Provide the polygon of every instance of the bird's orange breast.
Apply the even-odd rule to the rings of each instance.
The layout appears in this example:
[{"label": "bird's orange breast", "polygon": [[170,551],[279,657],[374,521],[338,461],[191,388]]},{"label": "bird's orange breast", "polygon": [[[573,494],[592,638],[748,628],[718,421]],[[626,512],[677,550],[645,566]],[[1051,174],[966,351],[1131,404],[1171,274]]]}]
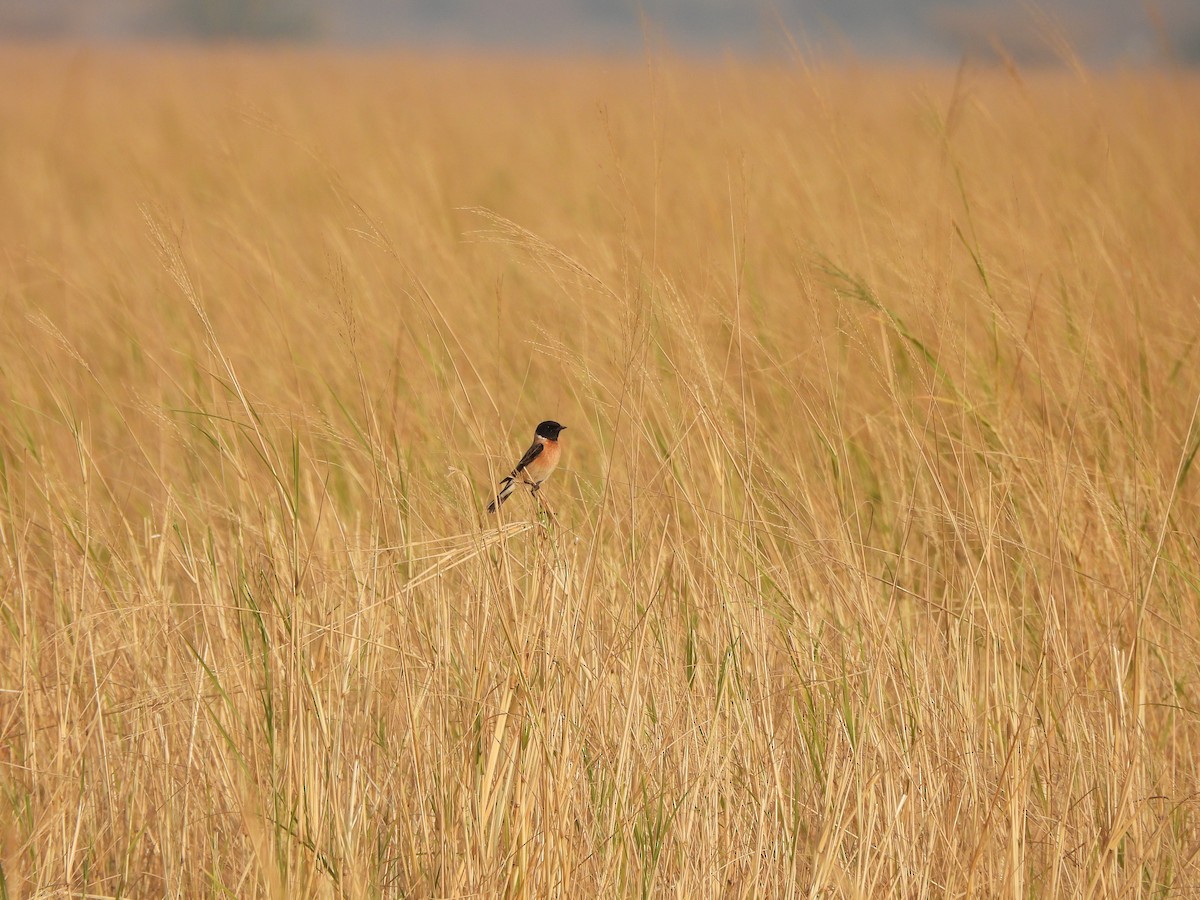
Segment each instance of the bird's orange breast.
[{"label": "bird's orange breast", "polygon": [[526,467],[526,472],[530,480],[540,483],[546,479],[558,464],[561,453],[559,442],[545,439],[543,451]]}]

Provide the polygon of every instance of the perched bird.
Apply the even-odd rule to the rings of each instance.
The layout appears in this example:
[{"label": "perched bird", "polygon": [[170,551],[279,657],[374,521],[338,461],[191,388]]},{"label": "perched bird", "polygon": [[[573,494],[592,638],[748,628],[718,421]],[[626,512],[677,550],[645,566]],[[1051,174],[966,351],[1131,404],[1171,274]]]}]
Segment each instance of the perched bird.
[{"label": "perched bird", "polygon": [[540,422],[536,429],[533,442],[511,473],[500,482],[501,488],[497,496],[488,506],[488,512],[493,513],[515,490],[519,481],[531,486],[531,492],[535,495],[544,481],[549,477],[559,462],[561,451],[558,440],[559,435],[566,427],[552,420]]}]

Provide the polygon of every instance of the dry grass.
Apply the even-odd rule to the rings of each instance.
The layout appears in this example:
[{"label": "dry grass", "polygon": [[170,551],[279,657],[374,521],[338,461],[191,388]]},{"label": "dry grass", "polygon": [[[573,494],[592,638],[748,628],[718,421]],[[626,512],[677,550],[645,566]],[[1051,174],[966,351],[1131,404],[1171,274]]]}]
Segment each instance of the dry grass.
[{"label": "dry grass", "polygon": [[[8,48],[0,59],[0,236],[4,313],[0,326],[0,896],[13,897],[1195,896],[1200,890],[1200,421],[1200,177],[1200,83],[1192,76],[768,70],[721,66],[362,59],[276,54],[109,54]],[[546,416],[567,423],[565,465],[544,491],[561,525],[540,519],[526,496],[505,506],[505,526],[480,515],[493,484]]]}]

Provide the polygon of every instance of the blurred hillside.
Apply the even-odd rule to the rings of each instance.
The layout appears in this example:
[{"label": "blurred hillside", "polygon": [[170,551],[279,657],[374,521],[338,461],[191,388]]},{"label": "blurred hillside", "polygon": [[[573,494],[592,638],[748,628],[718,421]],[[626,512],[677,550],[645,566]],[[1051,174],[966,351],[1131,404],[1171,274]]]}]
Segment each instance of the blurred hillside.
[{"label": "blurred hillside", "polygon": [[1148,0],[1142,4],[1111,0],[1048,0],[1037,6],[999,0],[778,0],[740,4],[727,0],[400,0],[0,0],[0,35],[7,38],[304,40],[356,45],[458,46],[541,51],[630,51],[639,49],[647,32],[681,51],[775,53],[794,41],[808,51],[879,58],[955,59],[965,52],[989,57],[1001,53],[1026,63],[1057,59],[1066,45],[1094,64],[1200,61],[1200,4],[1192,0]]}]

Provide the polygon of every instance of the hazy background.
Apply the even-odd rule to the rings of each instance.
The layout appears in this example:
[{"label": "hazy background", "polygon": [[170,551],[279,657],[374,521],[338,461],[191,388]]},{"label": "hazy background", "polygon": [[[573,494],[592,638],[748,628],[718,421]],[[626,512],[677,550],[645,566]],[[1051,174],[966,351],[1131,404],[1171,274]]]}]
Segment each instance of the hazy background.
[{"label": "hazy background", "polygon": [[737,0],[457,0],[0,0],[0,38],[61,38],[95,40],[282,40],[324,42],[363,47],[388,45],[556,52],[627,52],[639,50],[646,33],[682,52],[766,55],[786,49],[785,29],[807,52],[889,59],[955,59],[963,53],[994,57],[997,45],[1023,63],[1058,59],[1067,43],[1086,61],[1098,65],[1200,61],[1200,1],[1185,0],[1044,0],[1039,4],[993,0],[782,0],[760,3]]}]

